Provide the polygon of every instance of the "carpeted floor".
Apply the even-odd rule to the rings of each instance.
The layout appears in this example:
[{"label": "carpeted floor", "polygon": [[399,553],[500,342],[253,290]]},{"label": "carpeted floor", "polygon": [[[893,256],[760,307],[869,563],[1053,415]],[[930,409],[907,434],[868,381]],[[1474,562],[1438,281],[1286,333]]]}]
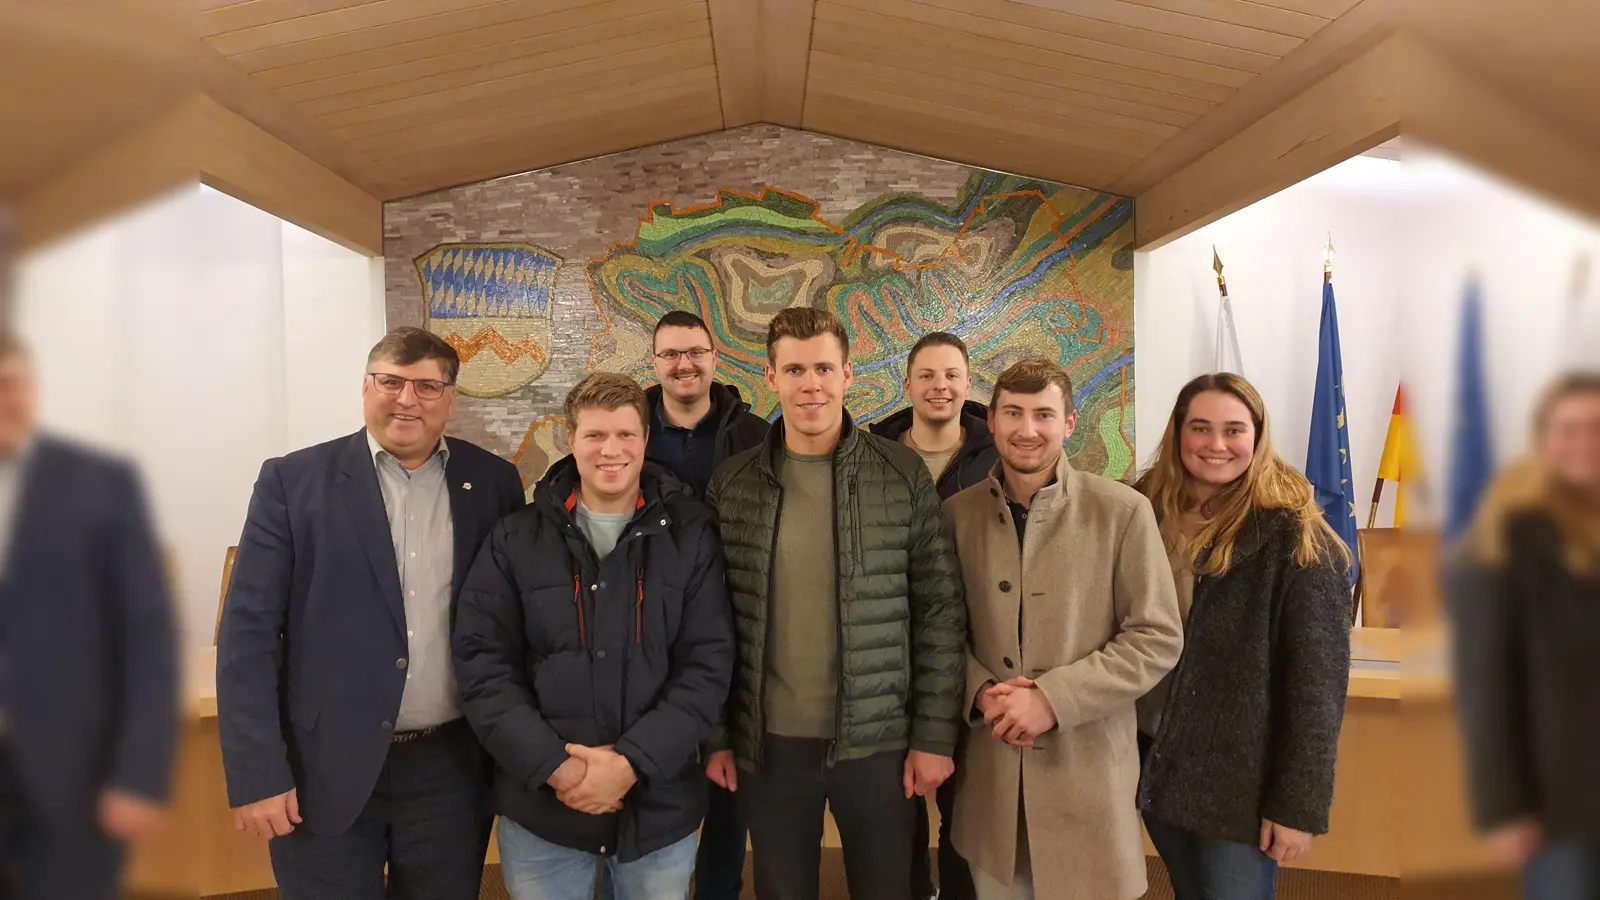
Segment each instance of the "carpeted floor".
[{"label": "carpeted floor", "polygon": [[[1290,869],[1282,871],[1278,881],[1277,900],[1401,900],[1399,880],[1382,878]],[[848,900],[841,853],[837,848],[824,848],[820,879],[820,900]],[[1161,862],[1148,858],[1150,889],[1145,895],[1145,900],[1170,900],[1173,896]],[[509,900],[496,865],[486,868],[480,900]],[[277,900],[277,891],[260,891],[228,895],[227,900]],[[747,861],[743,900],[755,900]]]}]

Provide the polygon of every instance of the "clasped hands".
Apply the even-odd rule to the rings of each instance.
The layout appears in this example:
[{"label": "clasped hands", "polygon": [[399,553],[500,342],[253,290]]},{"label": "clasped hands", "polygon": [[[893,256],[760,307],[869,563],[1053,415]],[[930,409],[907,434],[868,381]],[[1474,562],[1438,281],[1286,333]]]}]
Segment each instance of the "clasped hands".
[{"label": "clasped hands", "polygon": [[1031,679],[1019,676],[1000,683],[992,684],[980,693],[977,699],[977,709],[982,713],[985,725],[991,727],[994,738],[1016,747],[1032,747],[1036,738],[1058,724],[1054,711],[1044,694]]},{"label": "clasped hands", "polygon": [[566,744],[565,750],[570,756],[546,781],[555,791],[559,800],[569,808],[591,815],[610,814],[620,809],[623,798],[637,782],[636,774],[628,760],[610,746],[592,747],[576,744]]}]

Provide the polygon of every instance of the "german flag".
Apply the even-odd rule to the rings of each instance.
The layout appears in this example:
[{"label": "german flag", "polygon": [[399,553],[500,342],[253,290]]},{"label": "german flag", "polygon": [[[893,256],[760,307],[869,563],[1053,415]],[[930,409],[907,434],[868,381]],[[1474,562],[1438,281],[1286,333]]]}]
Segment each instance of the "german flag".
[{"label": "german flag", "polygon": [[[1398,487],[1404,477],[1416,477],[1415,443],[1412,433],[1412,425],[1406,410],[1403,387],[1398,387],[1377,474],[1377,480],[1370,509],[1368,528],[1374,525],[1385,481],[1395,482]],[[1394,527],[1401,527],[1403,522],[1403,492],[1397,494],[1394,509]]]}]

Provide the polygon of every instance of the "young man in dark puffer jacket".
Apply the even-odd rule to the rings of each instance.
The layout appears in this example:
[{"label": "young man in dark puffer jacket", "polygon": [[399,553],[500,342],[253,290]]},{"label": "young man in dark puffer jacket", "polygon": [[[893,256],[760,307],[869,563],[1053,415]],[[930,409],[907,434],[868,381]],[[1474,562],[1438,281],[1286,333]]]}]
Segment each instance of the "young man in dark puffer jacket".
[{"label": "young man in dark puffer jacket", "polygon": [[863,900],[911,900],[912,796],[927,796],[951,775],[964,682],[966,617],[953,543],[928,471],[912,450],[856,429],[842,403],[851,380],[846,332],[838,317],[827,311],[797,306],[779,312],[769,325],[767,376],[784,410],[762,446],[729,459],[713,477],[707,494],[724,541],[738,644],[738,662],[727,710],[725,738],[707,766],[713,780],[736,793],[751,836],[756,893],[759,900],[816,900],[825,803],[840,828],[850,894]]},{"label": "young man in dark puffer jacket", "polygon": [[572,456],[557,463],[537,485],[533,503],[500,522],[481,551],[462,591],[454,634],[454,654],[463,710],[495,764],[494,791],[500,852],[507,890],[515,900],[585,900],[592,895],[598,863],[606,862],[618,900],[681,900],[687,891],[706,802],[706,781],[699,747],[713,734],[728,690],[734,654],[719,538],[707,510],[688,487],[664,469],[645,462],[648,408],[643,389],[625,376],[597,372],[576,386],[565,401]]}]

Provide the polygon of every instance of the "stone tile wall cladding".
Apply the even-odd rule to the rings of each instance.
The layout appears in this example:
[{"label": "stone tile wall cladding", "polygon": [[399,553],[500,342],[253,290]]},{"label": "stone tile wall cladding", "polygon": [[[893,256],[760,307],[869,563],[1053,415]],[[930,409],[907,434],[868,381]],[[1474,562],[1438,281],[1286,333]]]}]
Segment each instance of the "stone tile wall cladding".
[{"label": "stone tile wall cladding", "polygon": [[[854,413],[869,420],[903,405],[904,352],[926,330],[954,330],[973,346],[974,398],[987,399],[992,378],[1016,357],[1055,355],[1073,374],[1081,420],[1069,449],[1093,470],[1120,475],[1131,461],[1133,369],[1132,201],[776,126],[757,124],[392,202],[385,205],[386,305],[389,326],[426,324],[453,342],[488,386],[460,398],[450,432],[517,461],[528,485],[567,449],[559,415],[565,393],[591,369],[626,371],[649,383],[649,326],[665,309],[719,310],[720,378],[734,383],[766,415],[776,402],[759,379],[764,322],[780,306],[802,303],[832,307],[847,319],[859,382],[848,400]],[[548,318],[519,332],[506,311],[516,308]],[[550,255],[561,260],[551,279],[544,265]]]}]

